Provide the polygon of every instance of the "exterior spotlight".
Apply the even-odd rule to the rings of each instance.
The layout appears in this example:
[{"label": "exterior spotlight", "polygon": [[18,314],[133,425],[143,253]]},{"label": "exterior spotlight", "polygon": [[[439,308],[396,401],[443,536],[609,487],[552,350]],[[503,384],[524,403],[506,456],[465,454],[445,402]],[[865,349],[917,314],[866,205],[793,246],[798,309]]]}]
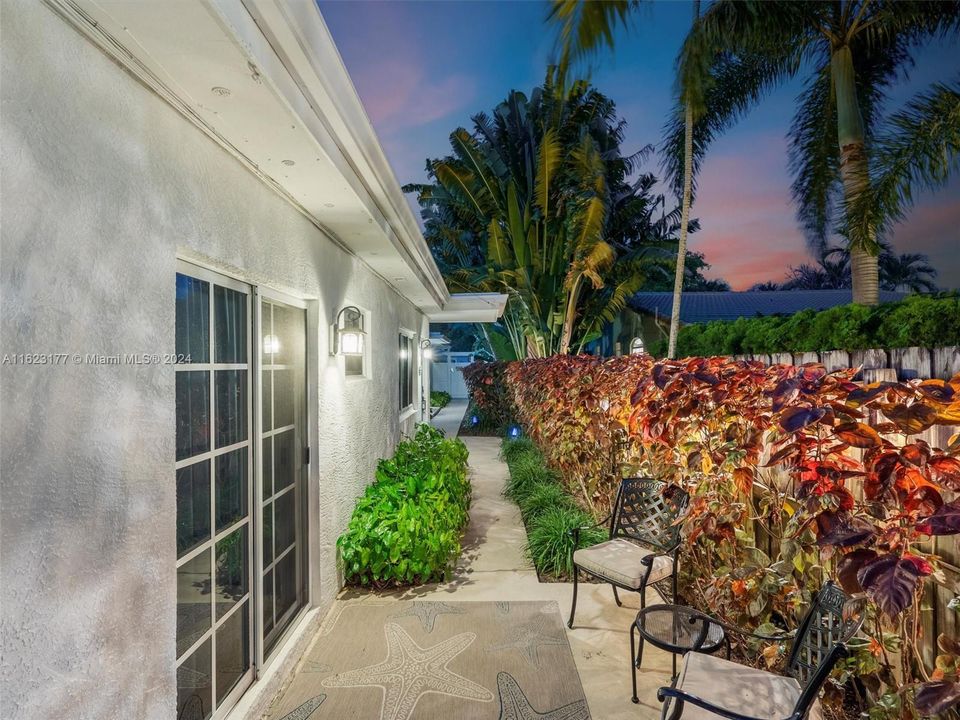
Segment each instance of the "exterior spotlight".
[{"label": "exterior spotlight", "polygon": [[522,431],[519,425],[514,424],[509,426],[507,433],[508,437],[512,439],[515,439],[521,436]]},{"label": "exterior spotlight", "polygon": [[645,354],[645,349],[644,342],[642,337],[636,337],[631,340],[630,346],[630,354],[634,355]]},{"label": "exterior spotlight", "polygon": [[333,328],[334,346],[334,353],[346,356],[362,356],[364,352],[364,339],[366,334],[363,328],[363,314],[356,306],[346,306],[338,314]]},{"label": "exterior spotlight", "polygon": [[434,356],[433,350],[431,346],[431,341],[428,339],[423,339],[420,343],[420,347],[422,350],[422,355],[424,359],[428,360],[432,360]]},{"label": "exterior spotlight", "polygon": [[479,424],[479,417],[475,414],[471,416],[470,421],[472,426],[475,426]]}]

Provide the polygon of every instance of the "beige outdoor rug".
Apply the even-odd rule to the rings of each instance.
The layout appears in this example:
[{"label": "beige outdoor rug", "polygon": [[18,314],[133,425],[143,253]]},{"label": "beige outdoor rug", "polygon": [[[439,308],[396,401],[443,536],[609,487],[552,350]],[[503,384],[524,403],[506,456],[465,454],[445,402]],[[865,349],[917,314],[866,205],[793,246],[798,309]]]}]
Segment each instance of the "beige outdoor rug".
[{"label": "beige outdoor rug", "polygon": [[588,720],[590,715],[556,602],[466,602],[361,600],[336,603],[286,689],[270,708],[269,720],[460,720]]}]

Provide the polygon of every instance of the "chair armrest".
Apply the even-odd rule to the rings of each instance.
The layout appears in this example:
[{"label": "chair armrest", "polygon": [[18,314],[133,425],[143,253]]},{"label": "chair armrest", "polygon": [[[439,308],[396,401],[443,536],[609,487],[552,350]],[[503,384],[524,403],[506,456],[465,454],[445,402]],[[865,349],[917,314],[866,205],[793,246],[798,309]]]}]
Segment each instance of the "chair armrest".
[{"label": "chair armrest", "polygon": [[579,540],[579,535],[582,530],[605,526],[609,522],[612,516],[609,513],[605,518],[593,524],[572,528],[569,533],[575,540]]},{"label": "chair armrest", "polygon": [[763,719],[744,714],[715,705],[697,696],[673,687],[660,687],[657,692],[657,698],[662,703],[668,698],[673,698],[680,702],[694,705],[729,720],[763,720]]}]

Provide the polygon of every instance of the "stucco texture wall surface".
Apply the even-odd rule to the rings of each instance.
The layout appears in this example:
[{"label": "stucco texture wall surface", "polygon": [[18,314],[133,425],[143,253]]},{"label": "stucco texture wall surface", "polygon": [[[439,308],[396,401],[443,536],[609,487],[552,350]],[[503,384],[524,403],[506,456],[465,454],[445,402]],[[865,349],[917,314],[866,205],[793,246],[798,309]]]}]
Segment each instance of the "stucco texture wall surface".
[{"label": "stucco texture wall surface", "polygon": [[[203,259],[246,280],[315,299],[317,418],[313,419],[311,482],[317,487],[314,604],[328,603],[338,590],[334,545],[379,457],[391,453],[399,432],[396,352],[398,327],[424,332],[426,326],[420,313],[354,257],[342,251],[297,211],[38,1],[3,3],[2,61],[2,216],[0,345],[3,354],[172,352],[174,343],[174,281],[177,253]],[[0,716],[7,720],[46,718],[172,718],[175,714],[175,375],[173,366],[67,364],[0,367],[0,601],[2,605],[2,689]],[[329,325],[344,302],[356,303],[370,313],[370,378],[345,380],[341,360],[327,355]]]}]

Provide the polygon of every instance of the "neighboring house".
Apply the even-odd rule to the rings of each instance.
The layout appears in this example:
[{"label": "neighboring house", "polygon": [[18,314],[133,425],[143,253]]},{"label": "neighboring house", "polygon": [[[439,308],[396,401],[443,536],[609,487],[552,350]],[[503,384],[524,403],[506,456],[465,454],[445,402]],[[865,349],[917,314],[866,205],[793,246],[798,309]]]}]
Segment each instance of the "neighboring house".
[{"label": "neighboring house", "polygon": [[[852,290],[791,290],[787,291],[763,291],[685,292],[681,298],[680,321],[681,325],[773,315],[791,315],[806,309],[820,310],[852,303]],[[612,325],[604,339],[603,348],[604,354],[623,354],[628,352],[633,339],[640,336],[647,347],[668,335],[673,303],[673,292],[638,292],[631,298],[626,309]],[[906,297],[905,293],[880,291],[880,302],[893,302]]]},{"label": "neighboring house", "polygon": [[4,3],[2,55],[2,404],[2,525],[2,684],[0,716],[7,720],[62,718],[153,720],[260,717],[341,586],[335,543],[376,465],[424,416],[430,374],[421,370],[430,321],[492,322],[502,313],[505,295],[449,296],[314,2],[272,0],[125,1],[121,0],[48,0]]}]

